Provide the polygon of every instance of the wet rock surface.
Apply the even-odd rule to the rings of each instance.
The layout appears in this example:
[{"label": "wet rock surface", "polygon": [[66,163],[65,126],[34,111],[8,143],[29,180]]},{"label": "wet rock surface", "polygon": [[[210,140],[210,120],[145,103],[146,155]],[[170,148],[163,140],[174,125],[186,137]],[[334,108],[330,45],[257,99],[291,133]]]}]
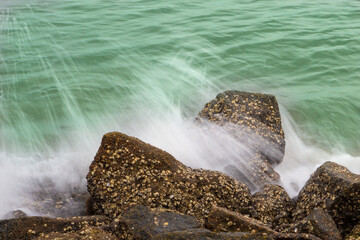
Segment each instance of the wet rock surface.
[{"label": "wet rock surface", "polygon": [[280,233],[270,228],[263,223],[257,220],[241,214],[227,210],[227,209],[217,207],[213,207],[213,209],[208,218],[206,224],[206,228],[216,232],[247,232],[255,234],[261,234],[271,239],[299,239],[319,240],[321,239],[311,234],[305,233]]},{"label": "wet rock surface", "polygon": [[[111,240],[124,239],[252,239],[281,239],[316,240],[323,239],[332,240],[345,239],[349,240],[360,239],[360,176],[352,173],[344,167],[331,162],[326,162],[314,172],[299,194],[295,203],[281,186],[265,184],[279,181],[279,177],[272,167],[282,161],[285,144],[278,108],[275,97],[270,95],[245,93],[236,91],[229,91],[219,95],[200,112],[199,122],[211,121],[231,132],[240,142],[248,144],[251,154],[244,154],[250,164],[227,166],[226,171],[241,181],[219,172],[200,169],[192,169],[182,164],[169,154],[136,138],[117,132],[105,134],[100,147],[91,165],[87,176],[89,193],[83,192],[76,186],[69,187],[69,192],[51,192],[54,183],[50,182],[34,190],[36,198],[29,202],[30,208],[49,216],[64,216],[67,218],[29,217],[21,210],[10,212],[6,216],[11,219],[0,221],[0,239],[107,239]],[[73,208],[78,215],[86,213],[94,216],[66,217]],[[258,187],[263,189],[252,196],[249,189],[255,190]],[[245,176],[243,171],[239,171],[239,166],[252,174]],[[235,155],[243,153],[238,149],[234,149]]]},{"label": "wet rock surface", "polygon": [[[279,164],[283,159],[285,148],[285,142],[278,105],[276,98],[272,95],[257,93],[252,93],[237,91],[227,91],[217,95],[215,99],[206,104],[204,108],[201,110],[197,119],[200,122],[211,122],[221,126],[234,136],[238,140],[241,145],[245,145],[250,151],[244,152],[239,146],[238,154],[243,156],[247,154],[245,163],[248,165],[243,167],[244,162],[239,160],[234,159],[235,165],[225,168],[226,173],[245,182],[253,191],[266,184],[274,184],[279,183],[280,179],[273,166]],[[245,167],[250,170],[246,172],[240,172],[235,170]]]},{"label": "wet rock surface", "polygon": [[[278,164],[282,161],[285,149],[285,144],[284,133],[282,129],[280,114],[277,101],[275,96],[267,94],[243,92],[241,91],[226,91],[226,92],[218,94],[215,99],[206,104],[199,114],[199,120],[204,119],[225,127],[236,134],[239,139],[246,143],[243,137],[249,137],[256,141],[249,141],[249,147],[259,150],[267,159],[270,164]],[[260,137],[267,141],[261,141]]]},{"label": "wet rock surface", "polygon": [[315,208],[306,218],[296,223],[291,227],[284,232],[293,233],[309,233],[317,236],[322,239],[333,240],[341,240],[342,238],[338,229],[337,228],[335,223],[330,215],[323,210],[319,208]]},{"label": "wet rock surface", "polygon": [[6,219],[17,218],[25,217],[28,215],[21,210],[13,210],[15,211],[11,211],[4,215],[5,220]]},{"label": "wet rock surface", "polygon": [[243,215],[236,212],[230,211],[221,207],[213,206],[212,210],[206,222],[206,228],[207,228],[213,231],[222,232],[232,232],[236,231],[241,232],[263,233],[272,234],[277,233],[271,229],[263,223],[248,216]]},{"label": "wet rock surface", "polygon": [[281,225],[286,224],[292,223],[292,213],[295,208],[295,202],[291,199],[287,193],[281,186],[275,185],[266,185],[264,189],[260,191],[253,195],[253,200],[252,205],[256,213],[255,218],[259,220],[270,227],[274,228]]},{"label": "wet rock surface", "polygon": [[300,234],[288,233],[278,233],[274,235],[273,234],[273,239],[280,240],[324,240],[322,239],[310,234],[303,234],[305,233]]},{"label": "wet rock surface", "polygon": [[155,238],[157,235],[177,231],[181,231],[191,229],[202,228],[202,223],[198,220],[191,216],[174,212],[164,209],[151,209],[145,206],[135,205],[123,211],[122,215],[114,220],[111,227],[113,232],[121,239],[148,239]]},{"label": "wet rock surface", "polygon": [[74,186],[68,186],[66,190],[58,191],[55,183],[51,179],[47,179],[42,183],[35,181],[31,182],[35,187],[28,193],[28,197],[22,199],[23,205],[32,212],[36,212],[42,215],[49,217],[65,217],[81,216],[85,215],[85,204],[86,200],[89,196],[89,194],[84,187]]},{"label": "wet rock surface", "polygon": [[81,233],[81,229],[89,227],[102,227],[111,223],[110,219],[104,216],[87,216],[85,217],[59,218],[39,217],[24,217],[16,219],[12,219],[0,221],[0,239],[8,240],[23,239],[32,239],[45,237],[49,234],[74,234],[78,232]]},{"label": "wet rock surface", "polygon": [[251,233],[235,232],[224,233],[224,232],[219,233],[217,232],[212,232],[208,230],[204,229],[191,229],[191,230],[172,232],[157,235],[154,239],[165,240],[186,240],[190,239],[199,240],[251,240],[269,240],[274,239],[266,235],[262,234]]},{"label": "wet rock surface", "polygon": [[97,227],[85,227],[83,228],[77,232],[66,232],[64,233],[54,232],[47,234],[41,235],[34,239],[37,240],[54,239],[59,240],[87,240],[91,239],[112,240],[118,240],[119,238],[115,236],[115,235],[101,228]]},{"label": "wet rock surface", "polygon": [[320,208],[331,215],[342,235],[349,233],[354,226],[360,221],[360,175],[352,174],[347,168],[332,162],[326,162],[315,171],[300,192],[297,202],[297,206],[294,214],[295,220],[301,220],[311,213],[314,208]]},{"label": "wet rock surface", "polygon": [[358,225],[356,225],[352,230],[346,237],[345,240],[356,240],[360,239],[360,224]]},{"label": "wet rock surface", "polygon": [[136,138],[117,132],[113,132],[104,135],[99,151],[91,165],[87,177],[89,190],[93,209],[96,214],[102,214],[115,219],[130,204],[144,205],[153,208],[163,208],[194,216],[200,219],[206,218],[213,204],[242,213],[248,213],[250,208],[251,195],[246,185],[239,182],[220,172],[197,169],[193,170],[182,164],[169,154]]}]

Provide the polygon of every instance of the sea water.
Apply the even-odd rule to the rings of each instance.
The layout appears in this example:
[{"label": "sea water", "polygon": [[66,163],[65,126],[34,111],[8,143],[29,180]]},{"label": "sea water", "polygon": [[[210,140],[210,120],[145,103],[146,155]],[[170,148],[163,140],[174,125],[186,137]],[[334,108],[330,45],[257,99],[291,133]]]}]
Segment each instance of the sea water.
[{"label": "sea water", "polygon": [[21,209],[29,215],[46,214],[29,207],[39,193],[51,199],[55,193],[86,191],[86,173],[100,144],[102,135],[110,131],[119,131],[139,138],[170,153],[185,164],[192,167],[221,170],[228,159],[234,158],[232,148],[236,143],[226,133],[215,135],[193,123],[194,119],[205,103],[224,90],[238,90],[274,94],[278,99],[287,144],[284,161],[275,169],[280,173],[283,185],[291,196],[295,196],[315,169],[326,161],[334,161],[348,167],[352,172],[360,173],[360,2],[356,0],[328,1],[318,0],[310,1],[258,1],[250,0],[196,1],[132,0],[128,1],[98,0],[75,1],[71,0],[18,0],[0,2],[0,217],[12,210]]}]

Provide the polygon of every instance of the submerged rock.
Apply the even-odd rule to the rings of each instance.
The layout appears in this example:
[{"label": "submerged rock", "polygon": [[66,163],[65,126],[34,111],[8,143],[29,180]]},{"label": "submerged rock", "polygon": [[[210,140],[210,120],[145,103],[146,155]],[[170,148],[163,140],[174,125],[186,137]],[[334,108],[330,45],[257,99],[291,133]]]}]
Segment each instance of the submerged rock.
[{"label": "submerged rock", "polygon": [[[225,171],[235,178],[243,180],[254,190],[267,184],[279,183],[280,177],[273,168],[273,166],[279,164],[283,159],[285,148],[285,144],[284,133],[282,129],[279,109],[275,96],[266,94],[235,91],[227,91],[218,95],[215,99],[206,104],[199,114],[198,121],[203,122],[208,121],[221,126],[237,139],[241,144],[246,146],[251,151],[243,151],[239,144],[239,149],[234,149],[238,154],[247,158],[245,165],[240,160],[234,159],[235,164],[227,167]],[[245,168],[251,170],[246,172],[236,171],[241,168]]]},{"label": "submerged rock", "polygon": [[360,175],[351,173],[347,168],[332,162],[326,162],[315,171],[300,192],[298,197],[296,210],[294,213],[295,220],[301,220],[310,214],[313,209],[320,208],[329,214],[334,220],[342,234],[348,233],[360,220]]},{"label": "submerged rock", "polygon": [[113,132],[104,135],[101,145],[90,167],[87,177],[93,212],[97,214],[103,214],[112,218],[119,216],[126,207],[132,204],[144,205],[153,208],[166,208],[202,219],[206,218],[213,204],[242,213],[249,213],[250,207],[251,195],[246,185],[239,182],[220,172],[203,170],[193,170],[182,164],[169,154],[136,138],[117,132]]},{"label": "submerged rock", "polygon": [[281,225],[286,224],[290,224],[292,221],[292,213],[295,208],[295,203],[289,196],[285,190],[281,187],[277,185],[266,185],[263,190],[253,195],[253,201],[252,205],[256,213],[256,218],[270,227],[274,228]]}]

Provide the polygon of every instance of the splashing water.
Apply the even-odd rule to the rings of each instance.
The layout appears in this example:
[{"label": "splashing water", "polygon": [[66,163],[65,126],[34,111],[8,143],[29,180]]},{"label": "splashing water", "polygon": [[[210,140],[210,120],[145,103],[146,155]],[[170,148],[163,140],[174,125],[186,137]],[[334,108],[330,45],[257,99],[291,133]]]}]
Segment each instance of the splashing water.
[{"label": "splashing water", "polygon": [[[205,103],[214,98],[218,93],[230,89],[274,94],[280,102],[283,126],[287,143],[284,161],[277,168],[285,188],[294,197],[313,171],[325,161],[334,161],[347,167],[355,173],[360,173],[359,131],[360,113],[360,70],[358,64],[360,57],[360,40],[359,3],[355,0],[343,2],[308,2],[248,1],[240,3],[228,0],[217,3],[186,1],[179,2],[149,1],[120,2],[91,0],[76,2],[72,0],[60,1],[47,1],[33,0],[25,4],[21,1],[2,2],[0,6],[0,193],[0,217],[14,209],[22,209],[29,214],[49,214],[47,210],[30,207],[37,198],[57,198],[56,194],[72,194],[86,191],[86,174],[104,133],[116,130],[139,138],[167,151],[188,166],[222,170],[226,163],[222,160],[238,158],[231,149],[240,144],[220,129],[215,133],[194,124],[194,119]],[[70,210],[76,215],[80,210],[75,203],[69,202]]]}]

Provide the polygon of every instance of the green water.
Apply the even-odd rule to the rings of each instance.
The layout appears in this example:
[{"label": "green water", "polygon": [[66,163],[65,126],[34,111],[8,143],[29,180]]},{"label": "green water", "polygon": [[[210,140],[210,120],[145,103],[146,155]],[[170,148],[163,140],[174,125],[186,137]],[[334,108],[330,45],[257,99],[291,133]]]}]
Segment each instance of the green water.
[{"label": "green water", "polygon": [[207,101],[223,90],[232,89],[275,94],[284,111],[288,112],[297,134],[305,145],[314,146],[328,153],[339,152],[350,154],[356,157],[360,155],[360,2],[356,0],[330,1],[315,0],[311,1],[236,1],[232,0],[214,1],[157,1],[63,0],[42,1],[33,0],[0,4],[0,148],[6,154],[25,155],[37,154],[41,156],[47,152],[52,152],[64,145],[73,146],[72,151],[86,151],[75,147],[81,142],[92,141],[98,144],[103,132],[117,130],[141,137],[143,125],[154,126],[154,131],[148,135],[148,140],[155,138],[167,141],[169,130],[161,130],[158,121],[165,119],[175,122],[179,119],[192,119]]},{"label": "green water", "polygon": [[9,148],[15,145],[37,148],[52,139],[60,138],[63,132],[93,124],[91,118],[116,113],[127,114],[127,109],[136,107],[128,96],[143,95],[144,101],[139,98],[136,104],[165,105],[180,104],[185,110],[195,114],[212,95],[202,98],[197,93],[206,89],[234,89],[274,93],[295,119],[305,139],[313,143],[329,147],[341,147],[354,154],[359,152],[360,94],[360,4],[358,0],[340,1],[250,1],[224,1],[211,3],[204,1],[99,1],[95,0],[71,1],[32,1],[26,5],[21,2],[3,8],[0,13],[1,33],[1,57],[0,66],[1,88],[1,144]]}]

